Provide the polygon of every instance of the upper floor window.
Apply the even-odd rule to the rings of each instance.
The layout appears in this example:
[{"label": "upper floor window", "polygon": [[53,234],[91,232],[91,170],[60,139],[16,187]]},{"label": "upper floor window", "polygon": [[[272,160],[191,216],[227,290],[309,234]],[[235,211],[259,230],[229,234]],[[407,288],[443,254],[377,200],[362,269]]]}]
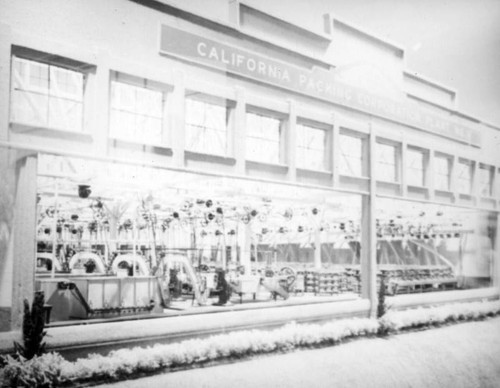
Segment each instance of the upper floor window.
[{"label": "upper floor window", "polygon": [[246,117],[246,158],[250,160],[276,164],[280,163],[282,158],[281,145],[281,133],[282,121],[277,118],[254,113],[247,112]]},{"label": "upper floor window", "polygon": [[343,175],[358,176],[363,176],[365,170],[364,167],[364,139],[360,137],[347,134],[341,133],[339,137],[340,158],[339,163],[339,173]]},{"label": "upper floor window", "polygon": [[398,165],[398,146],[384,143],[377,143],[377,179],[388,182],[399,182]]},{"label": "upper floor window", "polygon": [[210,154],[221,155],[226,155],[228,146],[228,128],[229,110],[226,106],[207,102],[202,100],[186,98],[186,112],[185,116],[186,130],[186,149],[188,150]]},{"label": "upper floor window", "polygon": [[39,126],[72,131],[81,131],[83,127],[83,101],[85,74],[58,66],[17,57],[12,58],[12,74],[11,121],[16,123]]},{"label": "upper floor window", "polygon": [[297,167],[315,170],[327,170],[328,168],[326,149],[327,135],[325,130],[310,126],[309,125],[297,124],[297,135],[296,139],[297,149]]},{"label": "upper floor window", "polygon": [[465,160],[459,160],[457,166],[457,188],[459,193],[466,194],[471,194],[472,184],[472,171],[473,165],[471,161]]},{"label": "upper floor window", "polygon": [[479,181],[480,195],[484,197],[493,197],[493,180],[494,168],[490,166],[485,165],[481,165],[478,171],[479,175]]},{"label": "upper floor window", "polygon": [[434,160],[435,176],[435,189],[445,191],[449,191],[451,187],[451,166],[452,162],[451,158],[443,156],[436,156]]},{"label": "upper floor window", "polygon": [[163,93],[160,91],[117,81],[111,81],[111,100],[110,133],[111,137],[124,140],[157,144],[162,142]]},{"label": "upper floor window", "polygon": [[425,155],[422,151],[415,149],[408,148],[407,153],[407,184],[414,186],[425,186]]}]

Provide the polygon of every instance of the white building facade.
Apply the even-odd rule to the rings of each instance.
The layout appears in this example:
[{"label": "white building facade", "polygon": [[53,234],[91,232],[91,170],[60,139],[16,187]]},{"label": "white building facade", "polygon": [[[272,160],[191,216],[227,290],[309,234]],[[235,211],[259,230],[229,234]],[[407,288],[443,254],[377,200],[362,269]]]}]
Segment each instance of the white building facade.
[{"label": "white building facade", "polygon": [[[222,267],[225,271],[256,276],[267,268],[292,268],[305,293],[350,294],[362,313],[371,314],[376,306],[377,273],[391,280],[390,295],[411,294],[411,304],[423,300],[451,300],[498,297],[499,262],[500,156],[500,128],[458,111],[456,91],[405,68],[405,49],[327,14],[314,31],[291,23],[242,1],[213,1],[208,12],[202,4],[176,1],[51,1],[4,2],[0,21],[0,148],[2,181],[0,219],[0,330],[13,330],[20,326],[23,300],[43,288],[55,315],[65,320],[78,313],[61,305],[69,303],[57,283],[76,283],[91,309],[146,307],[151,300],[158,304],[155,270],[170,252],[183,252],[193,266]],[[125,287],[112,258],[125,253],[141,256],[145,266],[130,263],[135,280]],[[74,255],[86,251],[100,256],[92,280],[75,267]],[[352,280],[349,286],[338,286],[333,279],[338,272]],[[52,254],[51,265],[44,268],[44,254]],[[132,286],[133,298],[123,290]]]}]

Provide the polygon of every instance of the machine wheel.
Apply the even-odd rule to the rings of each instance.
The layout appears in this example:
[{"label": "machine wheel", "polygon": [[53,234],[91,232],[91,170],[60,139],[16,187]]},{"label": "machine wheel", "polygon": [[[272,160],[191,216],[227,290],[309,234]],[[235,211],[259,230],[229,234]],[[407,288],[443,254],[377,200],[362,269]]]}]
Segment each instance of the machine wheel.
[{"label": "machine wheel", "polygon": [[284,267],[280,269],[279,274],[281,276],[286,276],[286,281],[288,289],[289,290],[291,290],[295,282],[297,277],[296,273],[294,269],[290,267]]}]

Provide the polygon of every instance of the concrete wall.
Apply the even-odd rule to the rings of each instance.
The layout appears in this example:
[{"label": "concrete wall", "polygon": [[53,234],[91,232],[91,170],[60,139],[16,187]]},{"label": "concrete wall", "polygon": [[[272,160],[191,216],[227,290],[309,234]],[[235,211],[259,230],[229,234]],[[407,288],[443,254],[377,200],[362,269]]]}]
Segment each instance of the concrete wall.
[{"label": "concrete wall", "polygon": [[337,80],[363,89],[370,90],[374,93],[398,100],[402,97],[401,92],[402,88],[403,54],[401,50],[390,45],[382,42],[377,39],[373,39],[351,26],[338,21],[334,19],[332,31],[333,39],[329,54],[336,65],[336,76]]},{"label": "concrete wall", "polygon": [[404,87],[406,92],[410,94],[433,103],[453,109],[455,104],[455,92],[451,90],[430,81],[428,81],[409,72],[405,72],[404,77]]}]

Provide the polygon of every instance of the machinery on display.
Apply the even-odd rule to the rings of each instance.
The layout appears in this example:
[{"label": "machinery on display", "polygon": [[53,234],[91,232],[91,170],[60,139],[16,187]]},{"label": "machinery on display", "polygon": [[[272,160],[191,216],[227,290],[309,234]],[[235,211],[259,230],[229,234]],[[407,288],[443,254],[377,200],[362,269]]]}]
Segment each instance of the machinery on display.
[{"label": "machinery on display", "polygon": [[[201,199],[194,197],[159,197],[124,194],[122,198],[91,196],[93,189],[90,185],[78,185],[77,195],[61,194],[75,189],[73,181],[65,181],[49,194],[39,194],[38,249],[36,264],[36,287],[47,295],[47,303],[53,306],[52,315],[53,320],[81,319],[161,312],[169,308],[184,309],[194,306],[225,305],[238,295],[240,303],[281,298],[286,300],[295,295],[314,296],[361,293],[360,222],[343,217],[340,206],[326,209],[277,203],[266,197],[237,202],[234,198]],[[474,233],[458,224],[449,225],[405,219],[377,221],[377,259],[379,278],[384,276],[387,295],[453,289],[462,287],[460,275],[460,253],[468,235]],[[447,258],[438,242],[453,240],[458,248],[452,259]]]}]

